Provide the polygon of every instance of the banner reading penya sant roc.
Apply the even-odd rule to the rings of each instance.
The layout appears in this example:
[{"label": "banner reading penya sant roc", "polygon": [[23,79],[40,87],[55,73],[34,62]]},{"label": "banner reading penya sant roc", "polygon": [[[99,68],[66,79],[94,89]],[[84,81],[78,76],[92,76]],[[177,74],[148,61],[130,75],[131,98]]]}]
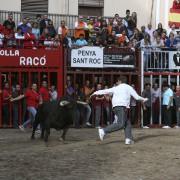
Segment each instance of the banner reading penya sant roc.
[{"label": "banner reading penya sant roc", "polygon": [[59,58],[63,57],[62,52],[61,50],[57,49],[58,50],[54,50],[36,49],[37,50],[29,49],[0,49],[0,67],[55,67],[62,66],[62,60]]},{"label": "banner reading penya sant roc", "polygon": [[180,52],[176,51],[169,51],[169,69],[180,69]]},{"label": "banner reading penya sant roc", "polygon": [[85,46],[77,49],[72,49],[71,52],[71,67],[90,68],[103,68],[103,47]]},{"label": "banner reading penya sant roc", "polygon": [[135,52],[129,49],[113,48],[106,48],[90,46],[86,46],[81,48],[71,50],[71,67],[86,68],[109,68],[113,67],[118,68],[134,68],[135,66]]}]

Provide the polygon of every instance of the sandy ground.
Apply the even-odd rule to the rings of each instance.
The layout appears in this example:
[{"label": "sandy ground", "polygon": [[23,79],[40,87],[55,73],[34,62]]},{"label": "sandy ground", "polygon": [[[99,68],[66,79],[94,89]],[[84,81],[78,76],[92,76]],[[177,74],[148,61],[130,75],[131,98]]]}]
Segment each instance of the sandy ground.
[{"label": "sandy ground", "polygon": [[38,138],[33,141],[30,138],[31,131],[21,132],[19,130],[5,129],[0,129],[0,180],[180,180],[180,129],[134,129],[135,145],[124,145],[124,135],[123,131],[119,131],[106,136],[104,141],[100,142],[98,138],[96,129],[70,129],[67,135],[67,140],[65,144],[59,141],[60,132],[53,130],[47,147],[43,141]]}]

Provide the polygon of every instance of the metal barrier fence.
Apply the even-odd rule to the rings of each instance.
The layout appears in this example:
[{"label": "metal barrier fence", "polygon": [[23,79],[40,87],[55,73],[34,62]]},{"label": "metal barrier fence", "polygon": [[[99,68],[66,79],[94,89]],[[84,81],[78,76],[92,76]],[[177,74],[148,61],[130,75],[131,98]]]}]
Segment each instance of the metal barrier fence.
[{"label": "metal barrier fence", "polygon": [[[28,17],[30,20],[30,22],[36,21],[36,16],[40,14],[39,13],[25,12],[10,11],[6,11],[0,10],[0,23],[2,23],[8,18],[8,14],[11,13],[12,13],[14,21],[15,21],[16,26],[21,22],[24,17]],[[55,14],[48,14],[48,18],[52,20],[55,28],[57,29],[60,25],[62,20],[66,20],[65,21],[67,25],[70,30],[70,35],[73,35],[73,31],[75,22],[78,20],[78,16],[74,15]]]},{"label": "metal barrier fence", "polygon": [[[28,49],[6,48],[0,48],[0,90],[4,90],[4,86],[7,81],[9,85],[9,93],[12,94],[17,84],[20,85],[21,89],[19,93],[24,93],[27,89],[31,87],[32,83],[35,83],[40,87],[43,80],[47,81],[49,87],[54,84],[57,88],[58,97],[63,95],[63,53],[62,46],[57,49],[50,49],[52,50],[46,49]],[[5,103],[5,99],[3,102],[3,94],[0,94],[0,129],[4,123],[7,127],[13,127],[13,125],[17,127],[17,124],[20,124],[26,120],[28,116],[26,113],[25,101],[19,101],[19,103],[13,103],[8,100]],[[16,115],[13,114],[15,105],[18,105],[18,108],[16,110]],[[12,124],[16,121],[16,125]],[[7,120],[6,124],[5,124],[5,119]]]},{"label": "metal barrier fence", "polygon": [[[178,50],[172,49],[168,51],[167,49],[165,50],[157,50],[149,49],[144,51],[141,51],[141,92],[143,92],[145,88],[145,84],[150,83],[151,87],[150,91],[151,93],[151,105],[149,106],[150,110],[148,121],[148,125],[153,126],[161,126],[165,124],[166,122],[166,118],[164,115],[163,102],[162,104],[163,98],[163,90],[162,85],[166,82],[169,84],[174,93],[176,85],[179,85],[180,71],[179,73],[180,65],[180,53]],[[174,100],[173,99],[173,104],[171,107],[171,126],[172,126],[176,125],[177,121],[176,114],[176,108]],[[147,112],[142,110],[141,115],[141,126],[147,125],[147,123],[145,123],[144,115],[147,116],[146,114]],[[157,89],[153,86],[157,86],[158,85]]]}]

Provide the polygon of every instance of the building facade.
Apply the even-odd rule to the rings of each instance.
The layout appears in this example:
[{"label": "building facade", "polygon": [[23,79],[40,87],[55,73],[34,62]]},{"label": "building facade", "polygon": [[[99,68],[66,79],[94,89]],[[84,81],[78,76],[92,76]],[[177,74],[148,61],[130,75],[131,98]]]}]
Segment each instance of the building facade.
[{"label": "building facade", "polygon": [[[125,14],[126,9],[129,9],[132,13],[133,11],[137,12],[138,18],[138,27],[152,23],[153,27],[157,26],[160,21],[166,29],[168,26],[168,16],[169,10],[172,5],[173,0],[166,0],[165,3],[164,0],[144,0],[146,1],[138,0],[82,0],[12,0],[0,0],[1,5],[0,10],[17,11],[25,11],[47,13],[59,14],[76,15],[81,14],[79,15],[92,16],[112,16],[116,13],[123,17]],[[11,4],[11,6],[8,5]]]}]

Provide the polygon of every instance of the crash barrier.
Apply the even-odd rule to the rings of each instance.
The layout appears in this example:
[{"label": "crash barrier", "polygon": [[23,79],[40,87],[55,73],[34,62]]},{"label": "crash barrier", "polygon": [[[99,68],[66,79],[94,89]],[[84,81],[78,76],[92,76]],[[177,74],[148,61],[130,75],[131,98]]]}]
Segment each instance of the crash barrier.
[{"label": "crash barrier", "polygon": [[180,65],[179,59],[180,55],[180,51],[179,51],[175,48],[161,48],[155,49],[149,48],[145,48],[142,52],[142,61],[141,61],[143,66],[142,70],[145,71],[171,71],[178,70]]},{"label": "crash barrier", "polygon": [[[108,47],[104,47],[87,46],[83,47],[78,47],[70,49],[66,49],[64,53],[64,59],[66,59],[64,66],[64,73],[65,77],[64,82],[71,81],[74,86],[78,85],[82,89],[83,89],[88,79],[90,82],[90,88],[94,87],[96,90],[96,84],[100,83],[108,87],[112,87],[116,82],[117,78],[121,75],[126,76],[129,84],[135,84],[136,91],[140,91],[140,68],[139,55],[138,51],[134,51],[133,49],[128,48]],[[104,108],[101,108],[101,126],[107,123],[105,119],[106,113],[104,113]],[[90,102],[92,109],[92,122],[95,127],[95,108],[94,103]],[[139,113],[136,113],[137,116],[135,117],[134,124],[138,125],[140,122],[140,118]],[[111,122],[115,121],[114,120],[114,116],[111,110]],[[138,111],[141,105],[137,104],[136,110]]]},{"label": "crash barrier", "polygon": [[[157,49],[159,50],[148,49],[148,51],[146,50],[141,52],[141,60],[142,64],[141,69],[141,91],[142,93],[145,87],[145,84],[150,83],[151,85],[151,102],[148,123],[148,125],[153,126],[161,126],[165,124],[165,120],[163,106],[162,107],[163,87],[162,89],[163,84],[167,82],[175,93],[175,89],[176,85],[179,85],[179,80],[180,74],[179,70],[180,66],[180,54],[178,50],[176,49],[166,50],[168,49]],[[173,99],[173,103],[171,107],[171,124],[172,126],[176,125],[177,121],[176,114],[176,108],[174,100]],[[143,127],[144,123],[143,116],[143,110],[142,112],[141,124]],[[157,92],[153,90],[155,85],[158,86]],[[146,113],[145,110],[144,113]]]},{"label": "crash barrier", "polygon": [[[63,51],[61,46],[57,49],[53,49],[49,50],[45,49],[19,49],[1,48],[0,51],[0,89],[2,90],[4,89],[4,85],[7,81],[9,84],[9,92],[11,96],[14,90],[16,85],[19,84],[21,88],[19,93],[22,94],[29,88],[31,87],[32,83],[37,83],[39,89],[40,85],[41,87],[41,82],[44,80],[48,82],[48,87],[54,84],[57,88],[58,96],[63,96]],[[13,103],[8,100],[6,103],[2,102],[2,94],[1,92],[0,108],[1,106],[0,117],[0,127],[3,127],[3,105],[6,105],[6,114],[8,117],[8,125],[5,127],[13,127],[13,120],[14,118],[13,113],[15,105],[17,109],[16,112],[16,116],[18,116],[19,125],[26,120],[28,116],[26,112],[26,103],[25,98],[17,103]]]}]

